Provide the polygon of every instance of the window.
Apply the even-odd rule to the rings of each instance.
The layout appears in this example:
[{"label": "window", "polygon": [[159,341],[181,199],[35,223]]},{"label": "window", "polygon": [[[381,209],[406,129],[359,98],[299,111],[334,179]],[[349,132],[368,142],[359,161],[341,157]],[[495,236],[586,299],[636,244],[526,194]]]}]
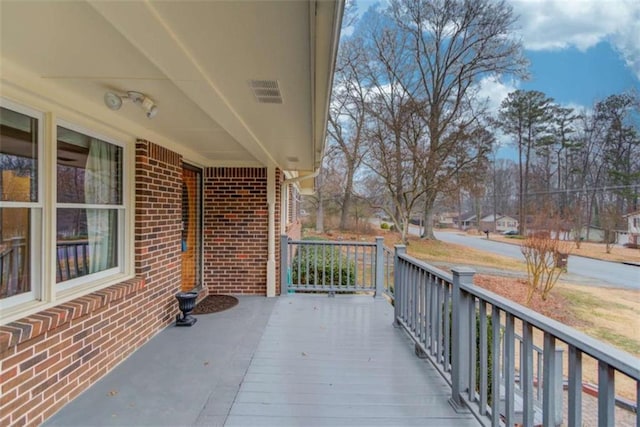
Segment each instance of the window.
[{"label": "window", "polygon": [[[127,215],[124,181],[125,150],[123,145],[68,123],[50,124],[52,132],[44,133],[43,114],[14,104],[1,99],[0,122],[0,225],[0,308],[10,308],[18,313],[23,302],[38,301],[52,306],[56,301],[71,298],[122,279],[125,268],[125,243]],[[45,141],[44,134],[57,134],[56,141]],[[53,242],[49,248],[42,242]]]},{"label": "window", "polygon": [[40,179],[39,175],[41,154],[42,117],[39,113],[16,106],[11,109],[2,106],[0,112],[0,274],[0,307],[7,307],[6,301],[15,304],[35,299],[39,293],[35,286],[40,273],[33,268],[40,262],[38,249],[40,245],[41,228]]},{"label": "window", "polygon": [[56,265],[56,282],[60,283],[91,274],[105,272],[118,266],[119,226],[124,208],[122,201],[122,165],[123,151],[122,147],[63,126],[57,126],[58,139],[56,156],[57,160]]}]

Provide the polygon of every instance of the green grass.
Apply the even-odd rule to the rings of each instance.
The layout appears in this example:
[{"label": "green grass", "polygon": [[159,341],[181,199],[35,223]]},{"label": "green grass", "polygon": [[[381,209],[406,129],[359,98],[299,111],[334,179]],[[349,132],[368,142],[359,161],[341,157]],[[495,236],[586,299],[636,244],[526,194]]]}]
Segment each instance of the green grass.
[{"label": "green grass", "polygon": [[[586,293],[564,289],[559,289],[558,292],[564,297],[568,299],[571,303],[572,309],[586,311],[590,317],[597,315],[595,309],[602,308],[602,301],[594,296]],[[608,301],[606,306],[610,309],[625,310],[629,308],[623,304]]]},{"label": "green grass", "polygon": [[609,343],[616,347],[628,352],[632,354],[640,354],[640,343],[622,335],[616,333],[607,328],[594,327],[589,329],[589,334],[596,338]]}]

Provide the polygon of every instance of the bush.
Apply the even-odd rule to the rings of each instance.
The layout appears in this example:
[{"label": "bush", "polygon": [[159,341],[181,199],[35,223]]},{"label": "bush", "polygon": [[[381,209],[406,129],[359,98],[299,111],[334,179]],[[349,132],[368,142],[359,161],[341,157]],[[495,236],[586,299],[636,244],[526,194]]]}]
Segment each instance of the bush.
[{"label": "bush", "polygon": [[[323,285],[328,286],[332,284],[335,286],[351,286],[355,285],[355,264],[342,253],[339,247],[326,245],[318,246],[305,246],[303,245],[298,247],[298,251],[292,261],[291,270],[291,276],[292,284],[296,284]],[[304,240],[318,240],[305,238]]]},{"label": "bush", "polygon": [[389,230],[390,228],[389,224],[385,222],[382,222],[380,226],[381,229],[385,230]]}]

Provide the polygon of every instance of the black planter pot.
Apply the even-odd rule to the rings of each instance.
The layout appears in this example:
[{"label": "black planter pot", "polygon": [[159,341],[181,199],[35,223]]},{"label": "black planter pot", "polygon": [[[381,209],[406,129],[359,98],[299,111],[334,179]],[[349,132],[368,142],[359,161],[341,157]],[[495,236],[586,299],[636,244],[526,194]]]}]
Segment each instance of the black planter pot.
[{"label": "black planter pot", "polygon": [[197,318],[193,317],[191,313],[195,307],[198,294],[199,293],[191,291],[192,292],[180,292],[175,295],[177,299],[179,304],[179,308],[182,313],[182,318],[179,313],[176,317],[176,326],[191,326],[197,322]]}]

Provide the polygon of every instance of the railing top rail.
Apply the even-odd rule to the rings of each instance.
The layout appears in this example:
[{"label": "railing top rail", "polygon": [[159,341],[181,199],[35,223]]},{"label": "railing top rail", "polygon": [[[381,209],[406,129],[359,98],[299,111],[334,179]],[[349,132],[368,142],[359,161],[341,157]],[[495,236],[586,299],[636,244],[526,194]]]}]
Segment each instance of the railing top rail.
[{"label": "railing top rail", "polygon": [[549,333],[558,339],[578,349],[583,353],[603,362],[634,379],[640,382],[640,365],[637,358],[630,354],[589,336],[573,328],[545,316],[494,293],[480,287],[461,284],[460,289],[502,310],[507,312],[541,330]]},{"label": "railing top rail", "polygon": [[427,263],[414,258],[409,255],[405,254],[399,254],[399,258],[418,267],[422,268],[426,270],[433,275],[450,283],[453,283],[453,276],[446,272],[428,264]]},{"label": "railing top rail", "polygon": [[309,245],[330,246],[368,246],[373,247],[377,246],[375,242],[366,242],[348,241],[314,240],[289,240],[288,243],[291,244]]}]

